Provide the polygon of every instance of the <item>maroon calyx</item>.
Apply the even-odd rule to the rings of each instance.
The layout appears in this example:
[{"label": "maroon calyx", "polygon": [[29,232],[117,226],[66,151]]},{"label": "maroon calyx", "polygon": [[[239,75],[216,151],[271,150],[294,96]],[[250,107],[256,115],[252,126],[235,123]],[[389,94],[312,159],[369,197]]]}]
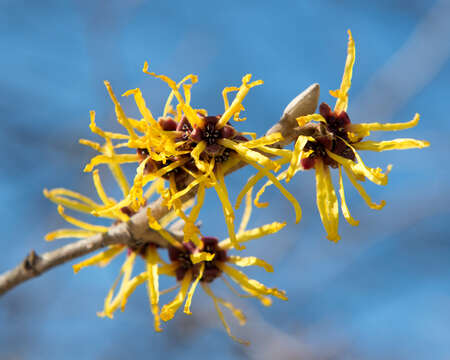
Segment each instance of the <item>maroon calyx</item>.
[{"label": "maroon calyx", "polygon": [[229,139],[233,139],[237,134],[237,132],[232,125],[226,125],[218,129],[217,124],[221,117],[221,115],[211,116],[204,116],[200,114],[198,115],[202,120],[202,125],[195,127],[190,136],[190,139],[195,142],[205,141],[208,146],[217,144],[218,140],[225,138]]},{"label": "maroon calyx", "polygon": [[166,118],[160,117],[158,120],[158,122],[161,127],[164,131],[173,131],[177,130],[178,123],[172,118],[170,117],[164,117]]},{"label": "maroon calyx", "polygon": [[302,166],[304,170],[308,170],[314,168],[315,164],[315,158],[310,156],[309,157],[301,159],[301,166]]},{"label": "maroon calyx", "polygon": [[[182,248],[178,248],[171,246],[169,247],[168,252],[170,261],[177,264],[175,272],[177,280],[181,281],[187,272],[192,269],[194,277],[198,276],[201,267],[201,263],[193,264],[190,259],[190,255],[200,250],[196,248],[192,242],[183,243]],[[202,237],[203,247],[201,251],[216,255],[212,261],[204,261],[204,270],[203,275],[200,281],[210,283],[216,278],[220,276],[222,272],[217,265],[217,262],[225,262],[228,258],[226,250],[221,249],[218,245],[218,239],[213,237]]]},{"label": "maroon calyx", "polygon": [[175,142],[176,141],[184,141],[188,140],[193,130],[192,126],[189,121],[185,115],[183,115],[181,119],[178,123],[176,129],[177,132],[179,132],[180,136],[176,138]]},{"label": "maroon calyx", "polygon": [[[233,126],[227,124],[219,129],[217,125],[222,115],[210,116],[206,116],[197,112],[198,117],[202,120],[200,124],[197,124],[193,127],[186,115],[182,116],[179,122],[175,121],[171,116],[158,118],[158,123],[164,131],[174,131],[176,135],[175,142],[178,142],[177,149],[181,152],[187,152],[178,156],[172,156],[167,158],[165,162],[156,161],[152,159],[148,159],[151,148],[140,148],[136,150],[139,158],[139,163],[147,159],[146,165],[144,171],[145,174],[153,173],[166,166],[178,160],[189,158],[183,166],[192,171],[198,171],[190,153],[200,141],[206,142],[206,147],[200,156],[202,160],[210,162],[213,158],[216,164],[226,162],[234,152],[218,143],[219,139],[230,139],[236,142],[244,142],[249,140],[247,138],[236,131]],[[179,167],[169,172],[162,176],[167,179],[172,175],[176,175],[176,182],[182,182],[189,175]]]},{"label": "maroon calyx", "polygon": [[135,213],[136,215],[136,211],[134,211],[131,207],[127,206],[123,207],[120,210],[122,213],[130,217],[134,215]]},{"label": "maroon calyx", "polygon": [[347,141],[348,137],[347,132],[348,134],[348,127],[351,123],[350,119],[346,111],[342,111],[338,113],[336,111],[332,111],[328,104],[322,102],[319,107],[319,111],[321,115],[325,118],[327,124],[327,128],[331,133],[344,139]]},{"label": "maroon calyx", "polygon": [[337,168],[339,164],[327,155],[327,150],[337,155],[355,161],[354,151],[346,144],[351,144],[348,135],[348,129],[351,122],[347,112],[343,111],[338,113],[332,110],[329,105],[325,103],[321,103],[319,107],[319,112],[325,120],[327,124],[321,123],[317,124],[317,130],[311,135],[316,141],[309,141],[305,144],[304,151],[313,151],[308,157],[301,160],[302,167],[306,170],[314,167],[316,158],[320,158],[324,164],[333,168]]},{"label": "maroon calyx", "polygon": [[146,159],[149,155],[149,153],[147,149],[145,148],[138,148],[137,147],[136,152],[139,158],[139,163],[140,163]]},{"label": "maroon calyx", "polygon": [[204,237],[200,240],[202,240],[204,247],[202,251],[210,253],[215,255],[214,260],[205,262],[205,267],[203,275],[201,281],[208,283],[210,283],[222,274],[222,270],[217,266],[217,262],[226,262],[228,258],[226,250],[220,248],[218,244],[218,239],[214,237]]}]

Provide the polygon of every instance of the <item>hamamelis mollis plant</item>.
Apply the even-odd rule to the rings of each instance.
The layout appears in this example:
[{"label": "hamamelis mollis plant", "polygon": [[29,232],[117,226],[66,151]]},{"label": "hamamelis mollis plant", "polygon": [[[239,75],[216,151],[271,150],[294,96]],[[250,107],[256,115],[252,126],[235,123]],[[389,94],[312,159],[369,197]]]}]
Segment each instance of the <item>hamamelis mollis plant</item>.
[{"label": "hamamelis mollis plant", "polygon": [[[258,266],[273,273],[273,267],[261,259],[251,256],[238,256],[235,252],[244,250],[243,242],[276,233],[284,227],[285,223],[276,222],[247,230],[253,203],[259,208],[269,206],[259,200],[267,186],[274,184],[293,206],[296,222],[301,220],[301,209],[297,199],[281,184],[306,170],[314,169],[316,176],[317,207],[329,240],[337,242],[340,238],[338,231],[339,207],[330,169],[338,169],[340,204],[342,215],[353,227],[359,224],[351,215],[345,200],[342,172],[345,173],[369,207],[380,210],[386,202],[374,203],[361,185],[365,179],[379,185],[386,185],[390,166],[385,170],[366,166],[358,151],[377,151],[428,147],[429,142],[412,139],[399,139],[383,141],[364,140],[373,131],[393,131],[407,129],[417,125],[420,117],[417,113],[411,122],[390,124],[374,123],[352,123],[347,112],[348,98],[355,59],[355,43],[349,30],[348,53],[340,89],[329,92],[337,99],[334,109],[322,102],[318,114],[308,114],[297,118],[295,145],[292,150],[280,148],[284,137],[277,131],[258,138],[255,133],[241,132],[233,122],[245,121],[241,116],[244,100],[249,90],[264,83],[260,80],[252,81],[250,73],[244,76],[239,86],[226,87],[222,93],[224,108],[223,114],[211,115],[204,109],[191,105],[191,89],[198,79],[192,74],[177,82],[166,76],[150,72],[148,64],[144,65],[143,72],[168,84],[170,92],[160,117],[155,118],[147,106],[140,89],[127,90],[123,96],[133,96],[142,118],[134,119],[126,115],[109,83],[104,83],[114,104],[117,119],[124,129],[124,133],[108,132],[100,129],[95,122],[95,113],[91,112],[90,130],[103,138],[104,144],[82,139],[81,143],[92,148],[99,153],[85,167],[85,172],[92,172],[94,185],[100,201],[93,200],[76,192],[60,188],[43,192],[49,199],[58,204],[58,214],[77,228],[57,230],[48,234],[46,240],[68,237],[81,238],[109,232],[110,227],[88,223],[66,214],[64,208],[109,219],[112,226],[127,223],[138,213],[145,213],[147,228],[160,236],[163,242],[141,241],[111,245],[99,253],[73,266],[75,272],[89,265],[105,266],[118,256],[124,257],[119,275],[106,297],[103,310],[98,315],[112,318],[115,310],[124,309],[129,297],[139,285],[146,283],[155,331],[162,331],[161,321],[170,321],[182,306],[185,314],[191,314],[191,303],[198,284],[212,300],[219,317],[229,336],[244,345],[248,342],[233,336],[222,312],[222,308],[228,309],[242,325],[246,322],[243,312],[215,294],[211,287],[218,280],[222,281],[238,296],[259,299],[265,307],[271,304],[271,297],[287,300],[285,292],[274,288],[270,288],[247,276],[235,267]],[[229,237],[221,242],[212,234],[204,234],[198,224],[207,189],[214,189],[222,206]],[[243,186],[233,207],[225,182],[225,175],[247,164],[257,171]],[[123,196],[118,202],[105,194],[97,166],[106,164],[117,182]],[[155,216],[147,204],[151,197],[158,196],[166,210],[162,216]],[[136,172],[130,185],[121,168],[123,163],[136,163]],[[161,276],[171,277],[175,283],[174,287],[159,291],[159,280]],[[235,209],[239,208],[245,198],[245,207],[239,227],[235,229]],[[145,272],[133,274],[134,263],[140,258],[145,264]],[[160,301],[160,296],[178,290],[172,301]],[[252,189],[264,177],[266,181],[253,199]],[[180,222],[182,231],[175,235],[171,228]],[[245,294],[239,293],[227,279],[231,279]],[[231,103],[227,96],[234,93]],[[132,151],[124,154],[123,149]]]}]

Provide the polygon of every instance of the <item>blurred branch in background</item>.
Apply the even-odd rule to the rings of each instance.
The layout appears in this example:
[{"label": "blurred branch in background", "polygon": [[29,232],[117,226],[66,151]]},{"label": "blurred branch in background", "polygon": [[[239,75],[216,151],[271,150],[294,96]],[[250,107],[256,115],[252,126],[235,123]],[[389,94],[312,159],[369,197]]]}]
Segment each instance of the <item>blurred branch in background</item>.
[{"label": "blurred branch in background", "polygon": [[356,98],[351,107],[354,119],[363,119],[368,122],[387,121],[393,116],[396,111],[406,104],[408,100],[424,88],[438,73],[446,63],[450,55],[450,42],[448,38],[450,31],[450,0],[439,0],[424,17],[422,21],[418,24],[411,36],[387,63],[373,77],[361,94]]}]

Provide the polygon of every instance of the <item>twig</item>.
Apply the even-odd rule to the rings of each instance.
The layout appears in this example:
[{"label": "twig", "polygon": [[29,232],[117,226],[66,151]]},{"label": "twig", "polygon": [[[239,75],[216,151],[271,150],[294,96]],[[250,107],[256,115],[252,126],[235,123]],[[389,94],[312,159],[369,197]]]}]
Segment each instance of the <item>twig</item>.
[{"label": "twig", "polygon": [[[163,247],[167,247],[167,242],[157,232],[149,227],[145,207],[136,214],[132,216],[128,222],[111,226],[107,232],[77,241],[50,252],[38,255],[33,249],[18,266],[0,275],[0,296],[25,281],[38,276],[52,268],[112,244],[121,244],[132,247],[149,242],[156,243]],[[319,84],[313,84],[291,101],[284,111],[281,120],[270,129],[267,133],[281,132],[284,138],[282,142],[275,145],[280,148],[292,142],[297,137],[295,129],[297,125],[295,118],[299,116],[313,113],[316,109],[320,92]],[[153,216],[158,220],[168,213],[169,209],[165,206],[161,198],[149,205]],[[195,196],[196,192],[195,187],[181,199],[185,201]],[[243,166],[237,166],[234,171]],[[185,186],[191,180],[186,180]]]}]

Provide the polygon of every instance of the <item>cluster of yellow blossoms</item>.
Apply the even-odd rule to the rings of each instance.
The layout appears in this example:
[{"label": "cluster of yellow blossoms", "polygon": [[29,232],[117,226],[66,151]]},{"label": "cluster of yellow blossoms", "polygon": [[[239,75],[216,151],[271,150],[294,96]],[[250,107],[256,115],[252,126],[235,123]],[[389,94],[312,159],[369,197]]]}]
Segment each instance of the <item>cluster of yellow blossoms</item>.
[{"label": "cluster of yellow blossoms", "polygon": [[[108,227],[90,224],[65,214],[63,207],[113,220],[114,224],[126,222],[138,211],[146,211],[149,227],[160,234],[167,244],[165,248],[150,242],[138,245],[116,244],[72,267],[75,272],[89,265],[105,266],[121,253],[125,253],[125,259],[118,278],[107,295],[101,316],[111,317],[119,307],[123,310],[129,297],[140,284],[146,283],[156,331],[161,331],[161,320],[170,321],[184,302],[184,313],[190,314],[190,306],[196,287],[200,283],[207,295],[212,299],[218,315],[228,334],[238,342],[247,343],[233,336],[220,308],[225,307],[244,325],[245,317],[241,311],[212,292],[210,284],[219,278],[238,296],[258,298],[265,307],[271,304],[270,295],[287,301],[285,292],[265,286],[234,267],[259,266],[270,272],[274,269],[266,262],[253,256],[243,257],[229,254],[230,250],[244,250],[243,243],[281,230],[286,224],[278,222],[247,230],[253,203],[258,207],[265,207],[269,204],[258,201],[267,187],[274,184],[293,205],[297,223],[301,218],[301,208],[295,197],[282,185],[281,181],[289,182],[297,172],[315,168],[316,178],[317,206],[329,240],[338,241],[339,207],[329,168],[339,168],[339,191],[342,215],[354,227],[359,224],[350,214],[345,199],[342,175],[342,169],[368,205],[374,209],[381,209],[386,203],[374,204],[360,183],[367,179],[379,185],[386,185],[389,168],[384,172],[379,168],[369,168],[363,162],[357,150],[381,151],[395,149],[423,148],[429,145],[426,141],[410,139],[398,139],[380,142],[363,140],[372,131],[402,130],[415,126],[419,119],[418,113],[411,122],[392,124],[352,124],[346,111],[355,55],[354,41],[349,30],[348,52],[341,88],[329,93],[338,99],[333,111],[325,102],[319,106],[319,114],[297,117],[298,126],[295,130],[298,135],[293,150],[281,149],[278,145],[283,139],[279,132],[258,138],[254,133],[239,132],[229,121],[242,121],[243,101],[251,87],[263,84],[261,80],[251,82],[251,74],[244,76],[240,87],[227,87],[222,92],[225,110],[222,115],[210,116],[205,109],[194,108],[191,104],[191,86],[197,82],[196,75],[188,75],[178,83],[167,77],[150,72],[145,62],[143,72],[160,79],[169,86],[170,91],[162,116],[155,120],[139,89],[126,91],[123,96],[133,96],[143,119],[138,120],[127,117],[109,83],[104,82],[115,107],[117,120],[125,129],[124,133],[114,133],[101,130],[95,123],[95,113],[91,112],[90,130],[104,139],[104,144],[82,139],[80,143],[91,147],[99,153],[85,166],[85,172],[91,172],[100,203],[76,192],[59,188],[43,192],[52,201],[58,204],[58,212],[68,222],[75,225],[77,229],[61,229],[48,234],[46,240],[66,237],[81,238],[108,232]],[[214,189],[222,205],[229,238],[222,241],[201,233],[198,221],[208,187]],[[225,175],[244,164],[249,164],[257,170],[240,191],[233,208],[225,183]],[[96,166],[106,163],[123,193],[123,199],[117,201],[106,195]],[[156,218],[146,204],[152,196],[159,196],[167,209],[165,217]],[[121,167],[125,163],[138,163],[136,173],[130,187]],[[165,291],[159,291],[159,275],[174,277],[178,285]],[[146,271],[133,276],[133,266],[138,255],[145,261]],[[176,220],[183,220],[182,235],[176,237],[167,229]],[[246,206],[239,226],[236,232],[234,209],[238,209],[244,198]],[[173,300],[160,308],[160,295],[179,289]],[[252,189],[264,177],[267,181],[253,198]],[[236,283],[246,294],[240,294],[227,279],[225,275]],[[116,153],[122,148],[134,150],[132,154]],[[233,91],[235,95],[231,103],[227,95]]]}]

